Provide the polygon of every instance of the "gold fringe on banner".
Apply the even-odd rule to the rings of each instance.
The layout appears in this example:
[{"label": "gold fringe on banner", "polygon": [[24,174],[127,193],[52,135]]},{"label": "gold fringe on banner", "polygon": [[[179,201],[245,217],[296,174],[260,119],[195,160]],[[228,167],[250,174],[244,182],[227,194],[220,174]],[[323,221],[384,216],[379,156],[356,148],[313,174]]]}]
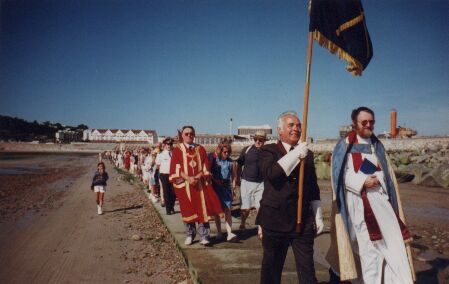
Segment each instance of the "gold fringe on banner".
[{"label": "gold fringe on banner", "polygon": [[323,47],[327,49],[333,54],[337,53],[340,59],[342,59],[348,62],[346,69],[355,76],[361,76],[363,69],[363,67],[361,63],[349,54],[334,43],[328,39],[322,34],[318,31],[314,31],[313,34],[315,40]]}]

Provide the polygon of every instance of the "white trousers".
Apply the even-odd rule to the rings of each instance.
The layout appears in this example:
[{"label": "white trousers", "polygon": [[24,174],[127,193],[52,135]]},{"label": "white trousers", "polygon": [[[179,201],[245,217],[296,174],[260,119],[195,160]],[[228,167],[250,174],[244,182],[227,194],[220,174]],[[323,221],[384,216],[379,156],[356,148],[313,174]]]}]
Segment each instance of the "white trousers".
[{"label": "white trousers", "polygon": [[353,249],[360,257],[362,272],[362,278],[352,283],[383,284],[411,284],[413,283],[404,243],[397,218],[389,201],[387,196],[379,186],[377,189],[369,189],[367,195],[372,209],[380,228],[383,238],[378,241],[371,241],[369,235],[364,218],[364,208],[361,196],[350,191],[346,192],[349,219],[350,235]]}]

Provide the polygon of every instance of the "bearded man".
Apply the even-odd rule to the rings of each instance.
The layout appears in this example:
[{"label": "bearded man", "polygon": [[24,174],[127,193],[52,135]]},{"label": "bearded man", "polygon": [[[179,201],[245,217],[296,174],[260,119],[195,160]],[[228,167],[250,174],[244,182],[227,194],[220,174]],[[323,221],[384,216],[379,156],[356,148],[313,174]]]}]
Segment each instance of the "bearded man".
[{"label": "bearded man", "polygon": [[332,163],[333,208],[331,218],[331,245],[327,258],[331,266],[331,283],[337,283],[341,280],[349,280],[355,283],[383,283],[387,284],[400,283],[406,284],[413,283],[413,266],[410,266],[406,245],[411,239],[411,235],[405,225],[395,177],[390,165],[383,145],[373,133],[375,121],[374,111],[366,107],[360,107],[352,111],[351,115],[353,131],[338,142],[333,152]]}]

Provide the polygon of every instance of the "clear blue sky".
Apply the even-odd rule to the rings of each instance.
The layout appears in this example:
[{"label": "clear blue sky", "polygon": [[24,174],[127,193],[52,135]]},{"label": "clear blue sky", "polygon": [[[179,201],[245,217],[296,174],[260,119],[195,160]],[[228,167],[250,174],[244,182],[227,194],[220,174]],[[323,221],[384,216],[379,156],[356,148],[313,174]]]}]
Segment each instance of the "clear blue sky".
[{"label": "clear blue sky", "polygon": [[[286,110],[297,110],[302,117],[308,26],[307,1],[251,0],[142,0],[138,1],[102,0],[69,1],[23,0],[1,1],[0,28],[0,114],[20,117],[27,120],[50,121],[73,125],[83,123],[93,128],[154,129],[161,135],[173,135],[181,125],[193,124],[199,133],[229,133],[229,118],[234,120],[234,133],[238,125],[253,125],[270,124],[274,129],[277,115]],[[370,106],[376,113],[376,133],[389,129],[389,113],[392,108],[398,109],[398,123],[416,129],[420,135],[449,134],[449,2],[445,0],[416,1],[375,0],[363,2],[375,55],[362,77],[354,77],[343,69],[347,64],[314,43],[309,108],[308,135],[317,138],[337,137],[339,125],[348,124],[351,110],[360,105]]]}]

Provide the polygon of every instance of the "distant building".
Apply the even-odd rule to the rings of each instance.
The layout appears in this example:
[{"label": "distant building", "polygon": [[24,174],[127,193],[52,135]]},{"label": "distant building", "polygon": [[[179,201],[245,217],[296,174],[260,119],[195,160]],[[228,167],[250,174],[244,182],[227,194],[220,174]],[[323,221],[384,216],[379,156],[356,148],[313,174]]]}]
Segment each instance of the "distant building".
[{"label": "distant building", "polygon": [[194,143],[205,145],[217,144],[224,140],[231,141],[235,140],[234,139],[234,137],[230,135],[222,134],[196,134],[194,139]]},{"label": "distant building", "polygon": [[352,125],[344,125],[339,128],[339,137],[341,138],[346,137],[348,133],[352,131]]},{"label": "distant building", "polygon": [[93,129],[91,130],[87,130],[87,135],[87,140],[94,142],[146,142],[152,144],[156,144],[158,141],[158,137],[155,130],[133,130],[111,129]]},{"label": "distant building", "polygon": [[399,126],[396,131],[397,134],[396,134],[395,138],[406,138],[404,137],[410,138],[417,135],[417,131],[413,129],[406,127]]},{"label": "distant building", "polygon": [[60,130],[55,133],[56,142],[63,143],[77,142],[82,141],[83,132],[69,129],[63,129],[65,130]]},{"label": "distant building", "polygon": [[251,136],[255,134],[257,130],[258,131],[262,131],[266,133],[268,137],[272,135],[272,127],[266,124],[265,125],[255,126],[239,126],[238,129],[238,135],[245,136]]}]

